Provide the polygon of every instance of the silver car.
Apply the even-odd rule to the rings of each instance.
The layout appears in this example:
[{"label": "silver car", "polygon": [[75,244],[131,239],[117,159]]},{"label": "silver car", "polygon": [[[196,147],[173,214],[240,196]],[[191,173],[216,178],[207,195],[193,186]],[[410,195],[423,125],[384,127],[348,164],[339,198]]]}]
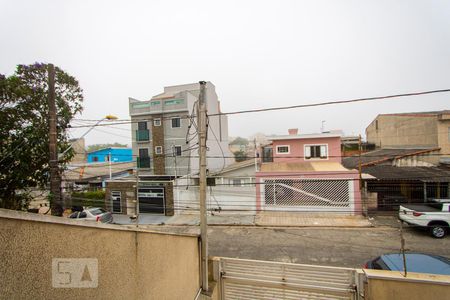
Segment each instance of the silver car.
[{"label": "silver car", "polygon": [[91,207],[79,212],[75,212],[68,216],[70,217],[68,218],[75,219],[91,220],[104,223],[112,223],[113,221],[113,217],[111,213],[102,208],[96,207]]}]

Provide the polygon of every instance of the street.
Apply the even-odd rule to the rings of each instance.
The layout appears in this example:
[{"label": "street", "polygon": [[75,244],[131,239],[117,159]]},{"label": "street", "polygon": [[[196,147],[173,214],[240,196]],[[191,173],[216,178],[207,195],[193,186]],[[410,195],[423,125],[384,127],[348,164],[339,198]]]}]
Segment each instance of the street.
[{"label": "street", "polygon": [[[210,226],[208,231],[210,256],[222,256],[247,259],[266,260],[297,263],[335,266],[344,267],[360,267],[367,261],[385,253],[400,252],[400,233],[397,222],[393,219],[371,228],[321,228],[317,227],[293,228],[266,228],[254,226]],[[404,227],[404,235],[407,252],[422,252],[450,257],[450,236],[440,239],[432,238],[427,231]],[[197,226],[149,226],[149,229],[155,230],[181,232],[200,232]]]}]

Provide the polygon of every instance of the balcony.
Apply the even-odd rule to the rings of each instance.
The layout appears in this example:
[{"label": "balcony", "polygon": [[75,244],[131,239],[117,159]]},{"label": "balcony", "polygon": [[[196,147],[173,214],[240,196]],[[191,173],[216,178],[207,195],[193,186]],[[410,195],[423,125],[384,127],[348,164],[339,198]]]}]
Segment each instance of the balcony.
[{"label": "balcony", "polygon": [[150,157],[137,157],[137,167],[140,169],[149,169],[151,167],[150,164]]},{"label": "balcony", "polygon": [[149,130],[147,129],[145,130],[136,130],[136,141],[140,142],[141,141],[149,141]]}]

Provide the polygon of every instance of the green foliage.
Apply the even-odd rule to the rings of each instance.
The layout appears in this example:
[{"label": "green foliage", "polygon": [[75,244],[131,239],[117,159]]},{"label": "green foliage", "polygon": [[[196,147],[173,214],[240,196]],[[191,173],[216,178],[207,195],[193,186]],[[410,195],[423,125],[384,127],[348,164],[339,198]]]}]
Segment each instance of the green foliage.
[{"label": "green foliage", "polygon": [[[29,199],[28,188],[37,186],[45,187],[49,179],[49,134],[48,111],[48,65],[37,63],[31,65],[18,65],[14,74],[8,77],[0,74],[0,188],[0,208],[23,209]],[[55,99],[57,111],[58,148],[59,154],[69,147],[68,138],[66,131],[72,118],[82,110],[83,95],[77,80],[56,66],[55,71]],[[61,159],[62,165],[73,157],[73,151],[68,151],[67,155]]]},{"label": "green foliage", "polygon": [[121,144],[116,142],[112,144],[111,143],[103,144],[96,144],[90,145],[87,147],[87,151],[88,153],[94,151],[106,148],[115,147],[123,147],[125,148],[129,146],[125,144]]},{"label": "green foliage", "polygon": [[238,162],[244,161],[248,159],[247,155],[244,151],[240,150],[242,151],[237,151],[233,153],[235,157],[235,161]]},{"label": "green foliage", "polygon": [[231,143],[230,141],[230,145],[243,145],[245,146],[249,144],[249,143],[248,139],[240,137],[235,138]]},{"label": "green foliage", "polygon": [[97,190],[95,191],[77,192],[73,192],[71,196],[72,196],[72,205],[75,206],[79,206],[88,207],[86,206],[104,207],[105,205],[105,191],[101,190]]}]

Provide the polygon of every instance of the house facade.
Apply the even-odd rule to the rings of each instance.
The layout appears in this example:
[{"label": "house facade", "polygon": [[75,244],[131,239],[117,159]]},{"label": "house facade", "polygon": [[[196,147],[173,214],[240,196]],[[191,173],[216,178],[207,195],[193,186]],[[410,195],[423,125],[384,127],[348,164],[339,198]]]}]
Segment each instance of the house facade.
[{"label": "house facade", "polygon": [[256,203],[258,211],[266,210],[285,211],[326,212],[349,214],[360,214],[362,210],[358,171],[346,169],[341,163],[341,131],[333,131],[316,134],[298,134],[297,129],[289,129],[289,135],[271,137],[272,145],[263,147],[261,169],[256,174]]},{"label": "house facade", "polygon": [[[164,93],[153,96],[150,100],[142,101],[131,98],[129,100],[129,110],[132,122],[132,150],[133,156],[137,157],[137,164],[140,174],[147,175],[163,175],[180,176],[197,173],[199,168],[198,151],[198,135],[195,114],[196,116],[197,103],[200,91],[199,83],[164,87]],[[228,127],[227,116],[220,115],[220,105],[214,86],[211,82],[207,82],[205,100],[207,108],[208,117],[207,152],[207,164],[210,172],[220,170],[232,162],[232,155],[228,148]]]},{"label": "house facade", "polygon": [[[149,100],[140,101],[129,97],[129,110],[131,118],[132,142],[132,155],[135,159],[137,171],[136,180],[110,181],[107,185],[107,203],[115,213],[130,214],[137,214],[146,213],[168,215],[189,210],[187,203],[182,203],[175,209],[174,200],[179,201],[181,192],[194,193],[193,188],[187,190],[188,183],[195,180],[198,175],[199,167],[197,121],[195,117],[200,90],[199,83],[164,87],[163,93],[154,96]],[[234,160],[228,148],[228,128],[227,117],[220,114],[220,105],[214,86],[211,82],[207,82],[205,90],[205,100],[208,114],[207,151],[208,174],[225,169]],[[183,188],[177,190],[173,183],[183,184]]]},{"label": "house facade", "polygon": [[372,121],[366,129],[367,142],[375,144],[377,148],[420,148],[425,149],[436,148],[440,148],[440,155],[435,155],[433,164],[445,163],[450,165],[450,110],[443,110],[443,111],[409,113],[385,114],[380,114]]},{"label": "house facade", "polygon": [[133,161],[132,150],[131,148],[108,147],[108,148],[101,149],[87,153],[87,163],[99,163],[110,162],[114,163],[123,162],[129,162]]}]

